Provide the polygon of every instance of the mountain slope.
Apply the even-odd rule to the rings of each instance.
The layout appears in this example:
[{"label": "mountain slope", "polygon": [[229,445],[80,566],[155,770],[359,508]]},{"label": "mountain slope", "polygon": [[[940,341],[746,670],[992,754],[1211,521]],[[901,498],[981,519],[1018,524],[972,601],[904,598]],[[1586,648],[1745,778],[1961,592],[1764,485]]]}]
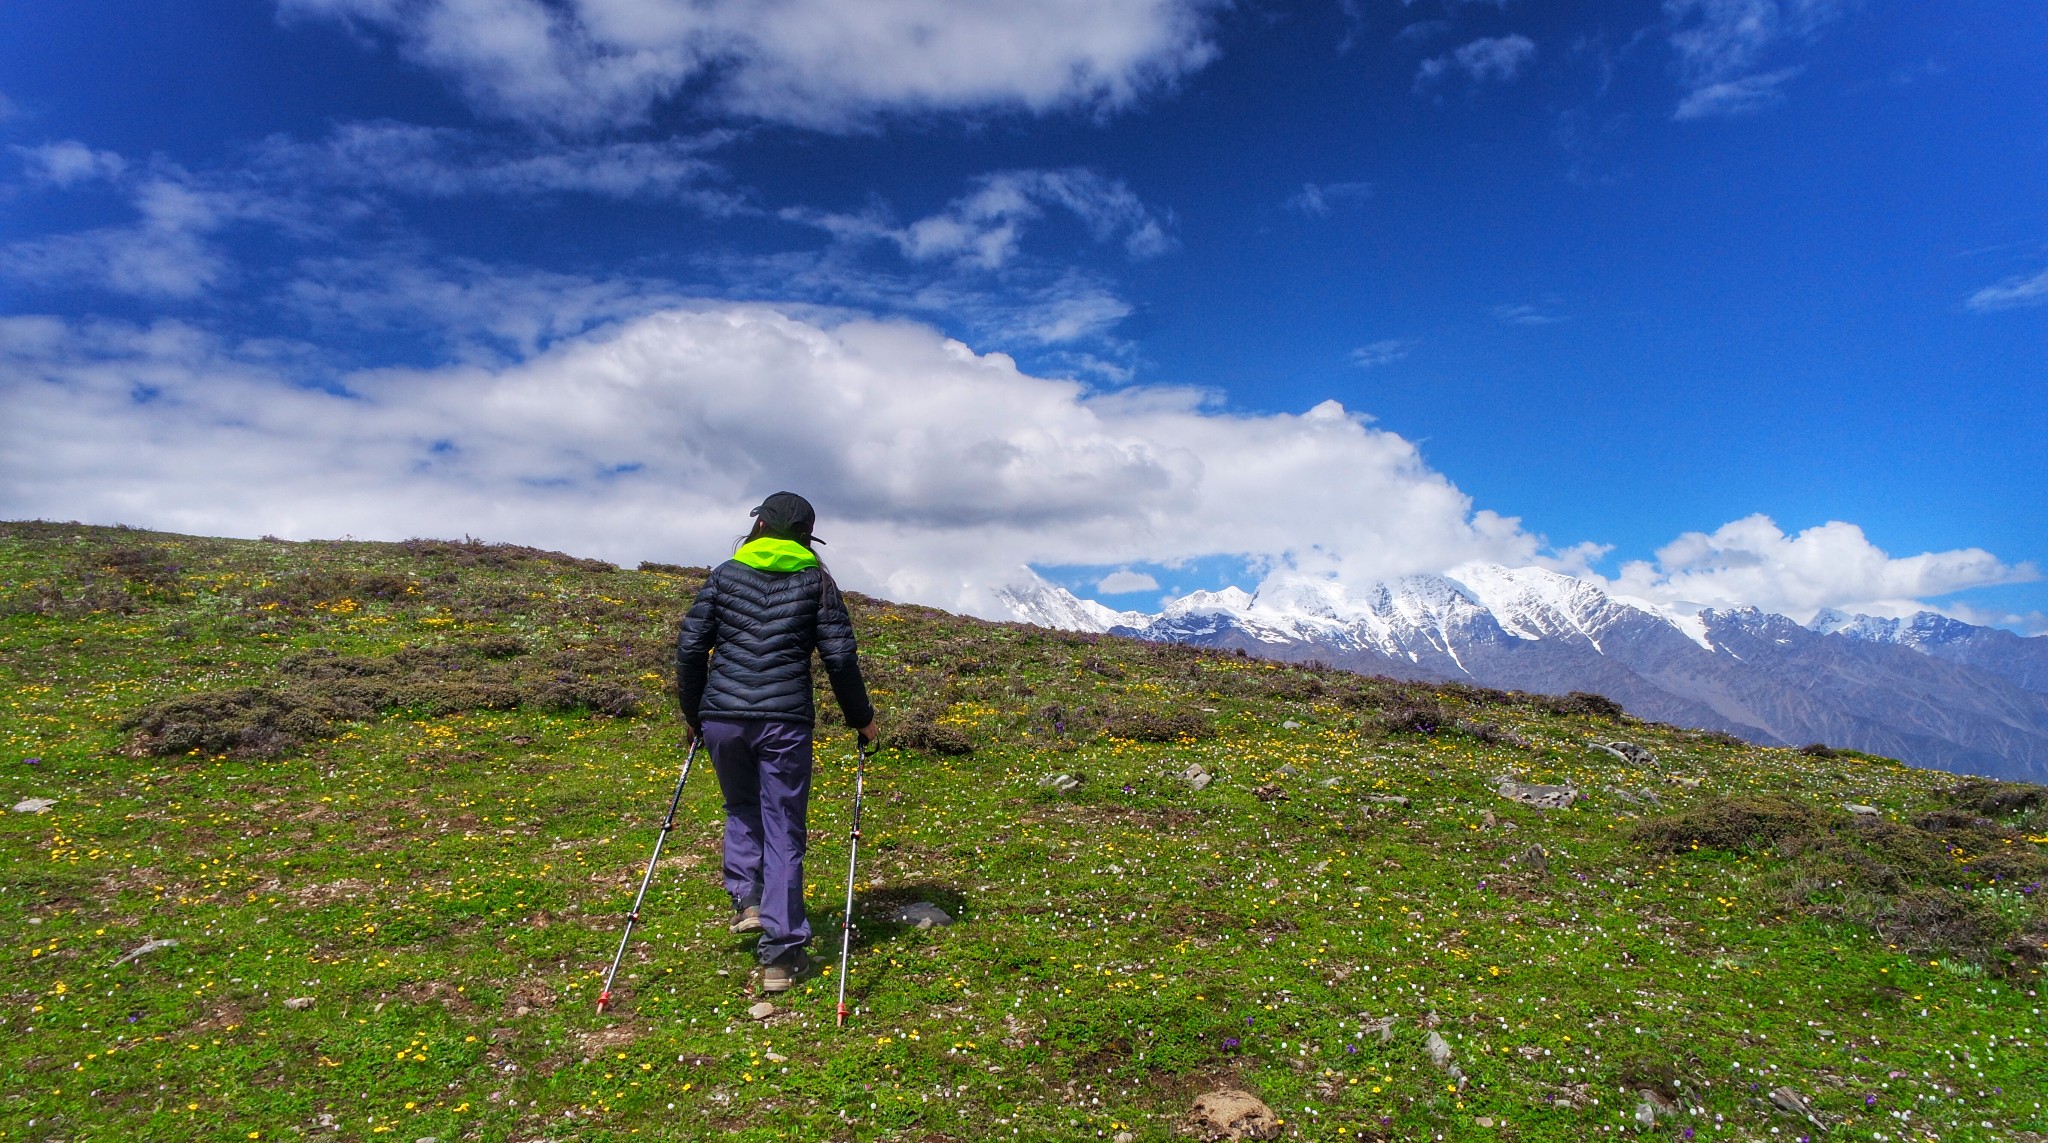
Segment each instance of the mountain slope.
[{"label": "mountain slope", "polygon": [[[2048,953],[2048,790],[1955,779],[1861,754],[1798,753],[1601,713],[1603,707],[1445,684],[1407,685],[1218,652],[974,619],[849,597],[888,747],[867,762],[847,1028],[834,1022],[840,880],[847,860],[855,759],[826,692],[810,823],[811,917],[826,968],[757,1019],[720,874],[721,795],[701,756],[662,835],[683,752],[661,667],[704,569],[612,566],[503,544],[223,541],[70,525],[0,523],[0,805],[0,924],[17,942],[0,967],[4,1123],[36,1139],[947,1140],[1175,1139],[1197,1092],[1243,1088],[1271,1105],[1285,1139],[1567,1142],[1612,1136],[1647,1114],[1660,1136],[1747,1140],[1937,1135],[1947,1143],[2032,1139],[2048,1074],[2037,994]],[[592,1005],[657,835],[668,842],[606,1014]],[[897,918],[921,900],[960,922],[927,929]]]}]

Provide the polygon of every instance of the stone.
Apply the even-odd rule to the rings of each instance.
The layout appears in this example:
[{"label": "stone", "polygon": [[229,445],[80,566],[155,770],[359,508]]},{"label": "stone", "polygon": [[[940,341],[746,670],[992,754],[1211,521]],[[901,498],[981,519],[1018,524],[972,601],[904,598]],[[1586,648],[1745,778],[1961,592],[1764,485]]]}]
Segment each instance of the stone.
[{"label": "stone", "polygon": [[1648,1131],[1654,1129],[1656,1122],[1656,1112],[1653,1104],[1646,1100],[1639,1100],[1634,1115],[1634,1121],[1638,1131]]},{"label": "stone", "polygon": [[1451,1066],[1452,1052],[1448,1044],[1437,1031],[1432,1030],[1428,1034],[1425,1043],[1425,1049],[1433,1066],[1443,1070]]},{"label": "stone", "polygon": [[1111,1143],[1135,1143],[1135,1135],[1127,1131],[1122,1131],[1113,1136]]},{"label": "stone", "polygon": [[1285,790],[1277,784],[1269,784],[1257,787],[1253,791],[1254,795],[1262,801],[1267,802],[1286,800],[1287,796]]},{"label": "stone", "polygon": [[1549,856],[1546,849],[1539,844],[1531,844],[1515,857],[1514,861],[1524,869],[1539,876],[1543,876],[1549,873]]},{"label": "stone", "polygon": [[1366,797],[1366,801],[1371,804],[1396,806],[1405,808],[1411,804],[1408,797],[1397,795],[1376,795]]},{"label": "stone", "polygon": [[310,996],[289,998],[283,1001],[283,1007],[288,1010],[297,1011],[309,1010],[315,1006],[315,998]]},{"label": "stone", "polygon": [[1179,1125],[1182,1132],[1209,1143],[1244,1140],[1272,1140],[1281,1136],[1282,1128],[1272,1109],[1256,1096],[1242,1089],[1222,1089],[1199,1095]]},{"label": "stone", "polygon": [[178,947],[179,943],[176,939],[152,939],[133,949],[112,963],[111,967],[116,967],[134,960],[149,953],[165,949]]},{"label": "stone", "polygon": [[1302,724],[1295,720],[1286,720],[1281,724],[1283,729],[1292,730],[1301,728]]},{"label": "stone", "polygon": [[1769,1102],[1781,1111],[1804,1118],[1818,1126],[1821,1122],[1814,1116],[1809,1100],[1803,1094],[1789,1087],[1780,1087],[1771,1091],[1768,1096]]},{"label": "stone", "polygon": [[1290,764],[1284,764],[1274,773],[1281,777],[1293,777],[1297,776],[1302,772]]},{"label": "stone", "polygon": [[39,814],[46,812],[56,804],[56,799],[46,798],[27,798],[15,804],[12,808],[14,812]]},{"label": "stone", "polygon": [[954,923],[954,918],[933,903],[926,901],[918,901],[898,908],[888,914],[888,920],[895,923],[913,925],[921,929],[927,929],[936,926],[948,926]]},{"label": "stone", "polygon": [[1495,1120],[1487,1116],[1477,1116],[1474,1121],[1476,1126],[1489,1129],[1495,1127]]},{"label": "stone", "polygon": [[777,1008],[772,1002],[760,1001],[748,1008],[747,1015],[752,1019],[758,1021],[765,1021],[776,1014]]},{"label": "stone", "polygon": [[1341,779],[1333,776],[1322,781],[1320,784],[1323,788],[1337,788],[1341,783]]},{"label": "stone", "polygon": [[1656,755],[1649,749],[1640,745],[1618,740],[1606,743],[1594,742],[1590,744],[1593,748],[1606,752],[1627,763],[1639,766],[1655,766],[1657,762]]},{"label": "stone", "polygon": [[787,1062],[788,1057],[782,1054],[772,1050],[768,1050],[763,1053],[764,1058],[773,1063],[779,1064]]},{"label": "stone", "polygon": [[1052,790],[1057,793],[1066,793],[1076,788],[1081,784],[1079,778],[1072,774],[1059,773],[1045,776],[1038,783],[1039,787]]},{"label": "stone", "polygon": [[1874,817],[1882,815],[1880,808],[1860,804],[1846,803],[1842,807],[1853,815]]},{"label": "stone", "polygon": [[1187,777],[1187,781],[1193,790],[1199,792],[1214,782],[1213,776],[1197,768],[1193,774]]},{"label": "stone", "polygon": [[1573,804],[1580,796],[1577,790],[1572,787],[1521,783],[1506,777],[1496,779],[1495,790],[1501,797],[1523,804],[1549,809],[1564,809]]}]

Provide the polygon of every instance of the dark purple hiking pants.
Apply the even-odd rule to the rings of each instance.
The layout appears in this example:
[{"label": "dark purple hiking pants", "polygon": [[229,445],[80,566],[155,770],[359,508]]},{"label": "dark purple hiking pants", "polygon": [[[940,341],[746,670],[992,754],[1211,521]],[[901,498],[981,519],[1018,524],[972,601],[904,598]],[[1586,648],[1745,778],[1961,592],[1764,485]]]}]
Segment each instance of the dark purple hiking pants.
[{"label": "dark purple hiking pants", "polygon": [[813,770],[812,729],[808,724],[785,721],[705,721],[701,731],[720,783],[726,814],[723,867],[725,885],[736,910],[758,904],[763,929],[756,951],[760,964],[798,964],[812,934],[803,901],[808,799]]}]

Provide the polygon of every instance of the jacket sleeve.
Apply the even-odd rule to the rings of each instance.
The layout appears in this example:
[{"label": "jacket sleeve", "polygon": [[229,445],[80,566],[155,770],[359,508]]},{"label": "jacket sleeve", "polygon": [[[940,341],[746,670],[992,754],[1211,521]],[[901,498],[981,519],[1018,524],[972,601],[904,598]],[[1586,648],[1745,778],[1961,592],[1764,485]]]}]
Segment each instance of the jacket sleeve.
[{"label": "jacket sleeve", "polygon": [[700,709],[707,681],[709,657],[717,632],[718,581],[715,573],[705,581],[680,627],[677,642],[675,679],[680,713],[691,728],[701,728]]},{"label": "jacket sleeve", "polygon": [[850,728],[865,727],[874,720],[875,712],[868,695],[858,661],[857,647],[850,617],[836,584],[828,574],[822,574],[817,619],[817,646],[837,701]]}]

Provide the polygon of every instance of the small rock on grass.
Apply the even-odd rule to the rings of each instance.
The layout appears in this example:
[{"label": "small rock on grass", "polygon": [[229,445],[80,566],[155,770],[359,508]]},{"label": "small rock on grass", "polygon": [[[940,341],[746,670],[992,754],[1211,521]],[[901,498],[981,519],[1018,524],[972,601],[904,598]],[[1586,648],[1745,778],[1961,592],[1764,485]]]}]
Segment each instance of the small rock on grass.
[{"label": "small rock on grass", "polygon": [[1269,1140],[1279,1138],[1282,1129],[1272,1109],[1256,1096],[1240,1089],[1221,1089],[1198,1096],[1189,1112],[1184,1116],[1179,1125],[1181,1132],[1209,1143],[1243,1140]]},{"label": "small rock on grass", "polygon": [[1845,803],[1843,808],[1855,816],[1881,816],[1881,810],[1876,807],[1865,805],[1849,803]]},{"label": "small rock on grass", "polygon": [[[118,967],[149,953],[164,949],[177,947],[179,943],[176,939],[152,939],[133,949],[115,961],[110,967]],[[38,919],[30,923],[40,923]]]},{"label": "small rock on grass", "polygon": [[1545,808],[1562,809],[1568,807],[1580,797],[1578,791],[1570,786],[1527,784],[1503,777],[1496,781],[1495,790],[1501,797],[1520,803]]},{"label": "small rock on grass", "polygon": [[283,1007],[289,1010],[298,1011],[311,1009],[315,1004],[315,998],[310,996],[289,998],[283,1001]]},{"label": "small rock on grass", "polygon": [[1190,764],[1181,774],[1181,778],[1188,783],[1193,790],[1198,792],[1204,789],[1213,782],[1214,777],[1198,764]]},{"label": "small rock on grass", "polygon": [[1058,793],[1068,792],[1076,788],[1081,784],[1079,778],[1073,775],[1063,773],[1050,775],[1041,779],[1038,784],[1042,788],[1050,789]]},{"label": "small rock on grass", "polygon": [[747,1011],[750,1018],[759,1021],[765,1020],[776,1014],[777,1010],[776,1006],[771,1002],[763,1001],[754,1004]]},{"label": "small rock on grass", "polygon": [[46,798],[27,798],[15,804],[12,808],[15,812],[40,814],[46,812],[56,804],[56,799]]},{"label": "small rock on grass", "polygon": [[887,918],[894,923],[913,925],[921,929],[954,924],[954,918],[933,903],[926,901],[920,901],[897,908]]},{"label": "small rock on grass", "polygon": [[1399,795],[1373,795],[1365,799],[1368,803],[1378,805],[1387,805],[1407,808],[1411,804],[1409,798]]}]

